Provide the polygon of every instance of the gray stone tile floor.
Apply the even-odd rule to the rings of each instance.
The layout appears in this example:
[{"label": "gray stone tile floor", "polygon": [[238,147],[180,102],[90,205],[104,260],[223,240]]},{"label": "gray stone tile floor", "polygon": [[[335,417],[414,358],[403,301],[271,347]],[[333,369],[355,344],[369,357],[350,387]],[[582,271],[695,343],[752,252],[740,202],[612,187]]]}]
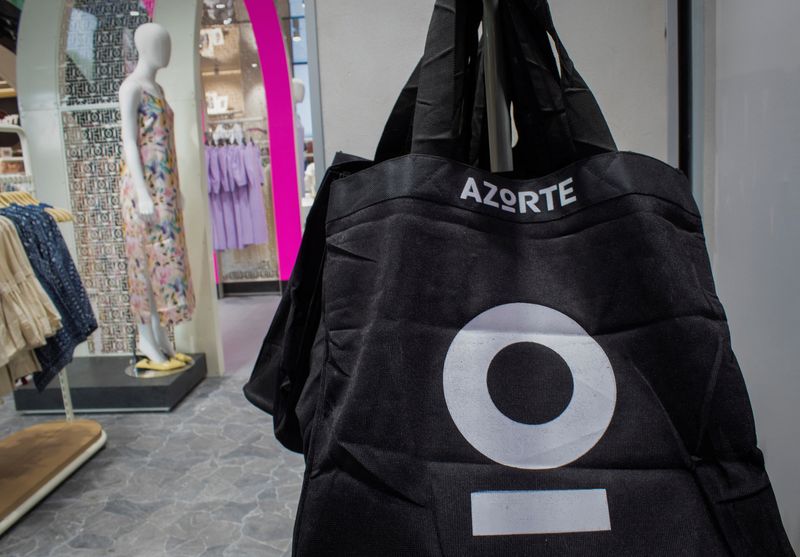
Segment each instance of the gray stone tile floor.
[{"label": "gray stone tile floor", "polygon": [[[285,556],[291,553],[291,536],[304,467],[302,457],[283,449],[273,437],[271,418],[245,401],[241,389],[249,374],[279,298],[273,296],[225,299],[220,304],[226,367],[224,378],[207,378],[172,413],[97,415],[89,416],[102,424],[109,438],[106,447],[0,538],[0,554],[4,557],[72,556],[89,557],[109,555],[139,557]],[[12,400],[0,406],[0,437],[52,417],[19,416],[14,410]]]}]

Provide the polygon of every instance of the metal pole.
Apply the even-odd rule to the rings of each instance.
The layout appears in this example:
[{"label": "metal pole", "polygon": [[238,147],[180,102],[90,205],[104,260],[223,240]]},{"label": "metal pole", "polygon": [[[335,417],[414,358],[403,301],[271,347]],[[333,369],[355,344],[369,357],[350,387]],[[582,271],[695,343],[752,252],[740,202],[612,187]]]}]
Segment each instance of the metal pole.
[{"label": "metal pole", "polygon": [[74,421],[74,412],[66,368],[58,374],[60,382],[61,390],[67,422],[71,422]]},{"label": "metal pole", "polygon": [[496,172],[504,172],[513,170],[513,161],[511,139],[511,128],[510,115],[503,83],[502,42],[499,37],[499,28],[496,16],[499,0],[483,0],[483,41],[486,99],[488,118],[488,130],[491,171]]}]

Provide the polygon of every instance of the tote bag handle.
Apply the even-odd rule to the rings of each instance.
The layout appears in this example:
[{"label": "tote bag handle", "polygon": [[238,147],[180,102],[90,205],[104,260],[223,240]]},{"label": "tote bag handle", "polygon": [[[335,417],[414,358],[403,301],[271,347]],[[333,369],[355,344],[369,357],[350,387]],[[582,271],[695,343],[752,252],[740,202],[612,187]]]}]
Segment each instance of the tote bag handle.
[{"label": "tote bag handle", "polygon": [[[509,100],[514,103],[515,122],[520,139],[515,149],[515,175],[526,177],[542,175],[582,158],[617,149],[606,122],[594,97],[575,67],[554,26],[548,3],[543,0],[501,1],[502,34],[509,71]],[[376,152],[376,162],[411,152],[433,154],[488,168],[488,145],[486,135],[486,112],[481,53],[478,46],[477,30],[481,17],[481,3],[456,0],[438,0],[434,8],[423,57],[415,68],[399,97],[390,116]],[[561,69],[560,76],[547,35],[553,38]]]},{"label": "tote bag handle", "polygon": [[374,161],[379,162],[410,153],[413,127],[414,112],[418,89],[421,60],[417,64],[399,96],[388,119],[376,150]]},{"label": "tote bag handle", "polygon": [[[514,104],[515,121],[520,139],[516,147],[515,173],[528,176],[548,173],[572,162],[604,152],[615,151],[616,147],[605,119],[593,94],[578,72],[556,30],[546,0],[523,0],[519,2],[501,2],[501,12],[504,22],[505,42],[511,63],[511,97]],[[547,36],[553,39],[561,70],[560,74]]]},{"label": "tote bag handle", "polygon": [[477,33],[482,7],[480,1],[446,0],[436,0],[429,28],[423,57],[420,63],[420,72],[413,124],[411,152],[435,155],[462,161],[466,158],[470,135],[462,132],[471,130],[472,114],[472,104],[469,100],[475,90],[468,78],[468,68],[475,66],[469,63],[470,55],[477,56]]}]

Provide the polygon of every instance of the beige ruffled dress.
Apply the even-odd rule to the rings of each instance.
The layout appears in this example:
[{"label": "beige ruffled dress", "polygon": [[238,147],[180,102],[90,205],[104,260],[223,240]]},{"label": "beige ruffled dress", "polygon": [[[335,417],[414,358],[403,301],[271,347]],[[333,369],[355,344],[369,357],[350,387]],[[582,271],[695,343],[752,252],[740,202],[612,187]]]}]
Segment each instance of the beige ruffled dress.
[{"label": "beige ruffled dress", "polygon": [[46,345],[46,339],[56,333],[61,327],[61,318],[53,303],[45,292],[35,275],[13,222],[4,217],[0,217],[0,398],[12,391],[16,380],[41,369],[33,349]]}]

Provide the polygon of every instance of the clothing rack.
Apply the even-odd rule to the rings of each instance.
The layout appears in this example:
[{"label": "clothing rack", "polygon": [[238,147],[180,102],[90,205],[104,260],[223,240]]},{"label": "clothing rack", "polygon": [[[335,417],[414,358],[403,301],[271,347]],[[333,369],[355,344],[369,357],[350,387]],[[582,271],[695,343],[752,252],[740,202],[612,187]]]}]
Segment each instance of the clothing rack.
[{"label": "clothing rack", "polygon": [[[91,420],[76,420],[66,370],[62,370],[58,375],[65,409],[66,420],[43,423],[26,428],[0,440],[0,536],[99,451],[106,443],[107,435],[100,424]],[[39,201],[29,192],[0,192],[0,208],[12,205],[40,205]],[[26,183],[34,184],[27,149],[28,142],[24,131],[18,126],[0,125],[0,133],[16,133],[20,138],[25,163]],[[67,222],[74,219],[67,210],[47,207],[46,211],[58,222]]]},{"label": "clothing rack", "polygon": [[222,119],[213,119],[215,115],[209,115],[209,124],[228,124],[243,123],[252,122],[267,121],[267,116],[249,117],[232,118]]},{"label": "clothing rack", "polygon": [[[13,192],[0,192],[0,208],[15,205],[27,206],[32,205],[40,205],[41,203],[33,197],[30,193],[22,191],[15,191]],[[46,206],[45,211],[52,216],[59,223],[69,222],[73,220],[72,215],[67,210]]]},{"label": "clothing rack", "polygon": [[[229,118],[223,119],[210,119],[214,116],[212,114],[207,124],[208,130],[211,131],[212,127],[220,126],[252,123],[259,122],[267,122],[267,116],[259,117],[260,116],[252,117]],[[268,130],[265,128],[255,128],[257,131],[267,134]],[[244,132],[252,131],[254,128],[246,128],[242,126],[243,133]],[[268,146],[268,138],[266,143]]]},{"label": "clothing rack", "polygon": [[[258,146],[261,154],[262,164],[269,162],[270,143],[267,128],[255,127],[248,127],[246,123],[266,122],[266,117],[244,117],[209,121],[206,122],[207,130],[205,133],[205,144],[209,147],[225,145],[224,138],[221,143],[212,138],[217,128],[221,126],[224,128],[231,125],[239,125],[242,130],[242,144],[247,143],[248,140]],[[229,138],[227,138],[228,144],[236,144]]]}]

